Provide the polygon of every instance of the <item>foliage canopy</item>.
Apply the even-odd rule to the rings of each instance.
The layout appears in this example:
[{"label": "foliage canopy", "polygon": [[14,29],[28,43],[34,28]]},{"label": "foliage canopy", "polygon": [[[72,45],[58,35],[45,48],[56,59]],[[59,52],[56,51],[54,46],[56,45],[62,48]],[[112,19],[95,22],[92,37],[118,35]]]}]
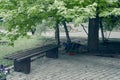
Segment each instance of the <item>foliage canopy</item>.
[{"label": "foliage canopy", "polygon": [[111,17],[112,16],[119,16],[120,14],[120,8],[118,8],[118,4],[119,4],[118,0],[61,0],[63,1],[59,0],[0,0],[0,17],[2,18],[3,22],[4,25],[8,32],[7,35],[9,38],[9,39],[13,41],[14,40],[21,36],[25,36],[27,32],[31,30],[34,27],[39,24],[44,20],[48,21],[55,25],[55,23],[56,21],[60,23],[64,20],[68,21],[72,20],[73,21],[77,24],[78,24],[85,21],[89,18],[95,18],[97,12],[99,13],[99,17],[107,18],[107,19]]}]

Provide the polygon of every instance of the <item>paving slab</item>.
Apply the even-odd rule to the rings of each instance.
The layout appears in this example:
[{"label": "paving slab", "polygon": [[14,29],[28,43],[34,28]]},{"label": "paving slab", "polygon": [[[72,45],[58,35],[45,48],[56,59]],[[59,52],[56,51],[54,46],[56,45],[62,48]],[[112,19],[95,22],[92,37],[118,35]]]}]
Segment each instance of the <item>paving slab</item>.
[{"label": "paving slab", "polygon": [[44,57],[36,60],[31,63],[31,73],[29,74],[25,74],[18,72],[12,72],[8,77],[7,75],[7,80],[120,80],[120,59],[116,58],[102,57],[98,56],[84,55],[75,55],[71,56],[64,54],[66,55],[60,55],[58,59],[52,59]]}]

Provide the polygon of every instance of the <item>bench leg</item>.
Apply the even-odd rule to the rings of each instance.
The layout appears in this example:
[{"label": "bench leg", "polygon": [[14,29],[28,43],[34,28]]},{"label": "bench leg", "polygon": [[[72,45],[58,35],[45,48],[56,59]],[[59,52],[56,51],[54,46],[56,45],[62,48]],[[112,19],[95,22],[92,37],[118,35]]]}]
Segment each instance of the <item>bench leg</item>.
[{"label": "bench leg", "polygon": [[30,72],[30,62],[31,62],[30,58],[26,58],[28,59],[25,59],[21,61],[16,61],[15,59],[14,64],[14,70],[18,72],[22,72],[26,74],[29,74]]},{"label": "bench leg", "polygon": [[58,48],[55,48],[46,52],[46,57],[51,58],[58,58]]}]

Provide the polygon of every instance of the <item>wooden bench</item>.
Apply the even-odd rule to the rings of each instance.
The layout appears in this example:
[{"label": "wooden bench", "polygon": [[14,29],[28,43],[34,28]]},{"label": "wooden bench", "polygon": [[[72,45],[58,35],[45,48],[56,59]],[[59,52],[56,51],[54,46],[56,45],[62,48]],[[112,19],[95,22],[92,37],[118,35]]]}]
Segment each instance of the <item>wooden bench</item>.
[{"label": "wooden bench", "polygon": [[9,43],[6,41],[0,41],[0,45],[5,45]]},{"label": "wooden bench", "polygon": [[40,54],[46,53],[46,57],[51,58],[58,58],[58,45],[53,44],[49,44],[41,47],[39,47],[29,50],[18,52],[17,53],[6,56],[3,58],[10,60],[14,60],[14,71],[20,72],[24,72],[25,74],[29,74],[30,73],[31,63],[30,65],[31,61],[31,58]]}]

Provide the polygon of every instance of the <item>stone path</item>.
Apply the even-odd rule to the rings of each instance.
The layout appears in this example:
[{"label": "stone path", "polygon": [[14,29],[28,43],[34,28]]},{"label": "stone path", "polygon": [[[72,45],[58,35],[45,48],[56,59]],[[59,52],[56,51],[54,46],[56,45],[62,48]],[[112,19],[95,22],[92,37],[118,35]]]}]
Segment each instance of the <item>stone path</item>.
[{"label": "stone path", "polygon": [[16,72],[12,72],[7,78],[7,80],[120,80],[120,59],[115,58],[101,57],[96,56],[80,55],[68,56],[70,55],[59,55],[61,56],[57,59],[52,59],[46,58],[44,57],[36,60],[32,62],[32,69],[30,74],[28,75],[21,73]]}]

